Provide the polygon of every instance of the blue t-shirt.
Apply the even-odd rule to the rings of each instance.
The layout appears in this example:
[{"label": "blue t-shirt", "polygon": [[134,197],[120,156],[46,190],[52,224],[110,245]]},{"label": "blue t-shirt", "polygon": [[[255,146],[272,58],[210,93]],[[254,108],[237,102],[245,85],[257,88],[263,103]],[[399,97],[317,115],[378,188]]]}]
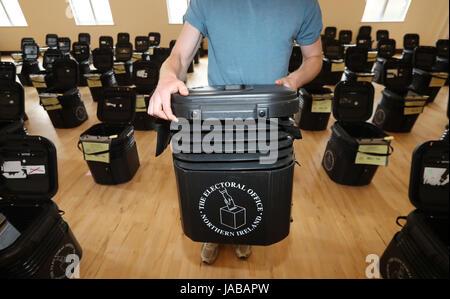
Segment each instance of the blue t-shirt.
[{"label": "blue t-shirt", "polygon": [[199,30],[203,36],[208,37],[208,55],[209,59],[208,76],[209,85],[244,84],[274,84],[275,80],[285,77],[288,73],[288,67],[294,39],[301,45],[308,45],[314,43],[320,36],[323,27],[321,10],[317,0],[191,0],[184,19]]}]

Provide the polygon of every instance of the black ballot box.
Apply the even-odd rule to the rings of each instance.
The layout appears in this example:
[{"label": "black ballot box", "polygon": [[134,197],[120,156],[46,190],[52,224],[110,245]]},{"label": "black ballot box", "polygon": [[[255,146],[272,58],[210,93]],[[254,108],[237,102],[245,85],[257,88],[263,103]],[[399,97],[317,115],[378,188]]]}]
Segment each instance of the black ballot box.
[{"label": "black ballot box", "polygon": [[[190,90],[189,96],[172,95],[172,108],[179,121],[171,126],[174,170],[177,183],[183,231],[190,239],[200,242],[259,245],[269,245],[279,242],[288,236],[291,222],[290,216],[295,158],[293,150],[294,140],[301,138],[300,131],[290,117],[298,111],[298,100],[296,91],[282,86],[266,85],[232,85],[195,88]],[[211,153],[202,145],[202,140],[208,139],[214,131],[222,137],[214,143],[216,150]],[[197,126],[197,121],[213,121],[216,126]],[[175,146],[183,144],[184,150],[177,151]],[[227,121],[237,121],[236,125],[227,126]],[[244,118],[247,122],[244,126],[239,125]]]},{"label": "black ballot box", "polygon": [[64,57],[54,61],[51,71],[52,81],[52,88],[46,88],[44,92],[39,92],[40,103],[48,114],[54,127],[60,129],[77,127],[83,123],[88,119],[88,115],[85,106],[78,88],[79,72],[78,63],[74,60],[68,57]]},{"label": "black ballot box", "polygon": [[18,134],[22,135],[27,133],[25,126],[24,128],[25,110],[25,104],[24,89],[22,85],[16,81],[16,67],[13,63],[7,62],[0,62],[0,135]]},{"label": "black ballot box", "polygon": [[71,229],[62,217],[63,213],[52,200],[58,190],[58,178],[56,150],[52,142],[40,136],[11,136],[0,136],[0,168],[2,180],[0,182],[0,195],[2,199],[0,203],[0,278],[7,279],[63,279],[72,278],[82,258],[82,250]]},{"label": "black ballot box", "polygon": [[319,131],[324,130],[327,128],[331,113],[333,93],[330,88],[318,88],[312,87],[310,88],[307,87],[299,89],[299,112],[295,116],[295,121],[299,128],[303,130]]},{"label": "black ballot box", "polygon": [[[448,128],[440,140],[428,141],[421,144],[415,149],[412,155],[409,188],[409,199],[416,209],[406,217],[397,217],[397,224],[402,226],[401,231],[397,232],[383,253],[380,260],[380,272],[385,279],[449,279],[449,202],[448,198],[449,190],[449,145]],[[404,225],[399,224],[399,220],[407,221]]]},{"label": "black ballot box", "polygon": [[373,123],[385,131],[403,133],[410,132],[419,117],[423,112],[428,99],[428,96],[418,94],[410,90],[405,95],[396,93],[386,88],[382,92],[382,97],[375,111],[373,119]]},{"label": "black ballot box", "polygon": [[105,89],[104,98],[98,103],[97,116],[102,122],[93,126],[81,134],[78,145],[83,154],[95,182],[102,185],[116,185],[130,181],[134,176],[140,166],[133,126],[130,124],[135,115],[136,96],[133,89],[125,87],[111,87]]},{"label": "black ballot box", "polygon": [[370,184],[379,166],[387,166],[389,156],[392,152],[391,141],[391,137],[387,136],[384,131],[372,124],[365,122],[371,117],[373,112],[374,91],[373,84],[366,82],[360,82],[342,81],[335,88],[332,108],[333,114],[337,121],[332,127],[332,134],[325,150],[322,162],[322,166],[330,178],[335,182],[339,184],[351,186],[362,186]]}]

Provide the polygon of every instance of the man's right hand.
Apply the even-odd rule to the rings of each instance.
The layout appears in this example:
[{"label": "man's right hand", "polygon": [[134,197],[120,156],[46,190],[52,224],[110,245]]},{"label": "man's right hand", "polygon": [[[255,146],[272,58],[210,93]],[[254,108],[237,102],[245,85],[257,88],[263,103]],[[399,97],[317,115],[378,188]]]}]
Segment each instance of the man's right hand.
[{"label": "man's right hand", "polygon": [[160,71],[160,78],[157,86],[150,100],[148,114],[166,120],[178,122],[176,117],[171,110],[171,95],[175,93],[179,93],[184,96],[188,96],[189,92],[185,84],[180,79],[186,78],[186,73],[189,66],[192,61],[194,56],[197,51],[202,39],[200,31],[186,21],[175,45],[168,59],[163,64]]},{"label": "man's right hand", "polygon": [[179,93],[184,96],[187,96],[189,93],[188,89],[182,81],[175,77],[170,76],[165,78],[161,78],[150,100],[149,105],[148,114],[152,116],[171,121],[179,122],[173,113],[171,107],[171,95],[175,93]]}]

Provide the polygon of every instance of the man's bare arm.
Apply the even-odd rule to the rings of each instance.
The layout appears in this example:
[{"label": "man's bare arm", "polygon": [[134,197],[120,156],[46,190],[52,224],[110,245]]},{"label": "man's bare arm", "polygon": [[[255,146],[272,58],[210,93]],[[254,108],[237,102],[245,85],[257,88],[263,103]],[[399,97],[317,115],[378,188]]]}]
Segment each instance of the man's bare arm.
[{"label": "man's bare arm", "polygon": [[198,29],[186,22],[185,23],[176,43],[169,57],[163,64],[160,71],[160,79],[151,99],[149,105],[148,113],[153,116],[168,120],[175,121],[177,120],[173,114],[171,108],[171,95],[178,92],[183,95],[188,95],[188,90],[183,81],[186,79],[187,70],[195,55],[201,42],[202,38],[201,34]]},{"label": "man's bare arm", "polygon": [[292,88],[296,90],[302,86],[310,82],[320,73],[322,66],[322,46],[320,37],[317,41],[310,45],[305,46],[301,46],[303,61],[301,67],[297,70],[293,72],[286,77],[280,79],[275,82],[278,85],[283,85]]}]

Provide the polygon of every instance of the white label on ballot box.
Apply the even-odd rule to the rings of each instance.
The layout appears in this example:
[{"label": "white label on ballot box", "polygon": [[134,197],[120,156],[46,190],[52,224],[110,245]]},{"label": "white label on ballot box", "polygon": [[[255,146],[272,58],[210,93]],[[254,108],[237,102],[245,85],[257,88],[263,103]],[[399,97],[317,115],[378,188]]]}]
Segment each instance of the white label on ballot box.
[{"label": "white label on ballot box", "polygon": [[22,165],[20,161],[5,161],[1,167],[2,172],[4,177],[8,179],[24,179],[31,175],[42,175],[46,173],[45,165]]},{"label": "white label on ballot box", "polygon": [[444,186],[449,184],[449,173],[448,168],[424,167],[424,171],[423,180],[423,184],[433,186]]}]

